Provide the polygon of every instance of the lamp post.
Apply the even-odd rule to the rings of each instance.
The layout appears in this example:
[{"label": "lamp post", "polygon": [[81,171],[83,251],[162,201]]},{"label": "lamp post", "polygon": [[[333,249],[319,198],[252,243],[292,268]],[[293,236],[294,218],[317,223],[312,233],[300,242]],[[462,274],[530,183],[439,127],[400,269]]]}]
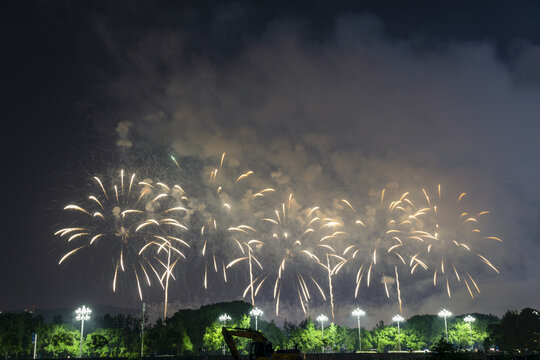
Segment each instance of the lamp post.
[{"label": "lamp post", "polygon": [[473,323],[476,319],[470,315],[468,315],[462,320],[466,322],[467,322],[469,326],[470,338],[471,344],[471,348],[473,348],[472,330],[472,321]]},{"label": "lamp post", "polygon": [[362,310],[358,308],[356,308],[352,313],[353,316],[357,317],[358,327],[359,346],[359,351],[361,351],[361,332],[360,321],[360,317],[364,316],[365,314],[366,313]]},{"label": "lamp post", "polygon": [[145,318],[145,311],[146,309],[145,304],[143,301],[142,308],[141,329],[141,342],[140,355],[141,359],[143,358],[144,344],[144,336]]},{"label": "lamp post", "polygon": [[392,320],[395,322],[397,322],[398,330],[398,350],[401,351],[400,336],[400,322],[404,321],[404,319],[402,316],[398,315],[397,315],[392,318]]},{"label": "lamp post", "polygon": [[322,335],[324,338],[324,321],[325,323],[328,319],[325,315],[321,314],[315,319],[320,323],[321,323]]},{"label": "lamp post", "polygon": [[453,314],[449,311],[445,309],[443,309],[438,313],[438,317],[439,316],[444,318],[445,326],[446,341],[448,342],[448,336],[447,321],[447,317],[453,316],[451,315]]},{"label": "lamp post", "polygon": [[231,318],[228,314],[225,313],[225,314],[219,316],[219,321],[224,323],[222,324],[225,326],[227,321],[232,319]]},{"label": "lamp post", "polygon": [[83,306],[79,308],[75,311],[76,313],[76,319],[77,321],[81,321],[81,334],[80,347],[79,358],[82,358],[83,335],[84,333],[84,322],[89,320],[90,318],[91,309],[83,305]]},{"label": "lamp post", "polygon": [[[315,319],[320,323],[321,323],[322,334],[322,338],[324,338],[324,321],[325,323],[328,319],[328,317],[323,314],[321,314]],[[324,342],[323,344],[323,353],[324,351]]]},{"label": "lamp post", "polygon": [[256,332],[258,329],[258,317],[263,315],[263,311],[260,309],[256,307],[250,311],[250,315],[255,317]]},{"label": "lamp post", "polygon": [[[224,326],[226,326],[226,322],[229,320],[231,320],[231,317],[227,314],[225,313],[219,316],[219,321],[223,323]],[[223,349],[222,349],[224,356],[225,354],[225,344],[223,344]]]},{"label": "lamp post", "polygon": [[36,359],[37,353],[37,343],[38,335],[37,333],[33,333],[32,341],[34,345],[33,350],[33,359]]}]

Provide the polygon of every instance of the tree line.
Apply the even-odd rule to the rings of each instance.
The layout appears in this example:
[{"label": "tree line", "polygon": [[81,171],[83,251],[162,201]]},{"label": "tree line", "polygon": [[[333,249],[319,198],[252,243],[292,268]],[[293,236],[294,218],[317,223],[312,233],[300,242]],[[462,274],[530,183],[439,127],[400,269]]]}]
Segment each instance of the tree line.
[{"label": "tree line", "polygon": [[[401,349],[405,351],[420,351],[431,348],[446,337],[443,319],[435,315],[415,315],[401,323],[399,334],[396,324],[385,324],[382,320],[372,329],[362,328],[359,335],[357,328],[351,328],[329,323],[322,332],[321,325],[309,318],[297,323],[286,321],[280,326],[273,321],[258,320],[258,327],[274,345],[277,349],[298,348],[307,353],[324,351],[335,352],[349,352],[359,350],[359,337],[362,350],[383,352]],[[144,356],[164,355],[219,354],[226,350],[221,332],[222,323],[217,318],[226,312],[232,319],[225,325],[246,328],[255,328],[254,318],[248,317],[251,305],[240,301],[203,306],[196,310],[187,309],[178,311],[165,322],[160,319],[152,324],[145,323],[142,350]],[[521,312],[509,311],[500,319],[493,315],[471,314],[476,319],[470,327],[463,321],[464,315],[448,318],[448,341],[456,350],[485,349],[493,348],[509,352],[523,351],[528,352],[540,351],[540,316],[537,310],[525,308]],[[33,334],[37,334],[37,353],[40,358],[75,357],[79,355],[80,337],[79,323],[72,319],[64,319],[58,315],[47,323],[42,316],[28,313],[2,313],[0,317],[0,357],[32,357],[34,346],[32,342]],[[93,318],[85,324],[83,355],[87,357],[139,357],[141,353],[142,317],[121,314],[113,315],[107,314]],[[247,339],[238,339],[238,348],[247,354],[248,344]]]}]

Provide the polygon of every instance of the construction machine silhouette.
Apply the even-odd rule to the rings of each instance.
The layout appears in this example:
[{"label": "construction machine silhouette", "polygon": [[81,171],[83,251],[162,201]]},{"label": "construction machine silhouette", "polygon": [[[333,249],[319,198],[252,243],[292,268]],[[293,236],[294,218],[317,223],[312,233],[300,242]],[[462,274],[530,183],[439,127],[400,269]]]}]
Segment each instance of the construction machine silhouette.
[{"label": "construction machine silhouette", "polygon": [[272,343],[260,332],[252,329],[222,327],[222,333],[225,341],[230,350],[232,355],[235,360],[241,360],[240,356],[233,337],[239,337],[251,339],[252,341],[250,345],[249,358],[251,360],[264,360],[268,359],[275,360],[305,360],[305,354],[296,349],[284,350],[274,350]]}]

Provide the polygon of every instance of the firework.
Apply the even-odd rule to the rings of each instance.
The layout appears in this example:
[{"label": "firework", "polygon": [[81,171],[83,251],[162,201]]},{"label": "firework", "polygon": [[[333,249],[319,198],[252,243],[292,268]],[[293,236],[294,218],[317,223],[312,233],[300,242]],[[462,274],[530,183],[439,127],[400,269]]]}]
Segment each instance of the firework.
[{"label": "firework", "polygon": [[483,253],[483,249],[488,249],[495,243],[503,242],[500,238],[485,234],[482,230],[481,221],[491,213],[486,210],[481,210],[475,213],[466,207],[467,193],[462,193],[453,197],[446,197],[442,195],[441,185],[438,185],[436,192],[432,195],[422,188],[423,197],[429,209],[425,222],[425,231],[418,231],[416,235],[424,240],[425,246],[424,254],[433,272],[433,286],[440,284],[444,287],[448,297],[451,297],[453,283],[460,283],[467,289],[470,296],[474,299],[474,291],[480,293],[480,288],[471,274],[474,269],[480,270],[477,264],[482,264],[498,274],[499,271]]},{"label": "firework", "polygon": [[[243,299],[249,292],[252,305],[255,306],[255,298],[268,276],[254,276],[255,272],[259,273],[263,273],[264,269],[258,257],[264,242],[254,237],[259,234],[253,227],[246,225],[240,225],[229,229],[233,232],[232,237],[240,250],[240,255],[229,263],[226,267],[228,269],[241,264],[246,264],[245,271],[249,279],[247,287],[243,290]],[[258,208],[255,200],[265,198],[267,194],[275,193],[274,188],[266,188],[248,196],[249,206],[250,209]]]},{"label": "firework", "polygon": [[[264,254],[265,262],[270,263],[265,266],[266,276],[260,276],[249,285],[256,288],[255,295],[257,294],[264,281],[273,279],[273,295],[275,302],[275,314],[279,315],[280,298],[283,291],[297,294],[303,312],[307,313],[307,307],[313,292],[319,293],[325,301],[326,296],[318,278],[324,278],[325,269],[332,277],[332,269],[327,254],[335,254],[335,250],[329,244],[330,236],[321,235],[321,230],[330,229],[337,224],[332,220],[322,217],[318,207],[304,209],[300,207],[290,193],[287,202],[283,203],[269,216],[262,219],[265,229],[265,237],[258,251]],[[275,252],[268,256],[270,252]]]},{"label": "firework", "polygon": [[427,267],[413,251],[414,247],[423,240],[416,236],[413,229],[419,217],[425,214],[426,209],[417,209],[411,201],[407,192],[396,198],[390,198],[385,188],[379,193],[372,193],[374,201],[365,207],[365,214],[359,214],[354,206],[346,199],[341,200],[345,227],[350,239],[351,243],[343,252],[343,256],[347,256],[350,263],[357,264],[355,294],[356,298],[362,283],[369,287],[379,278],[387,298],[389,298],[391,285],[395,285],[397,298],[401,312],[402,302],[399,278],[399,271],[404,268],[420,266]]},{"label": "firework", "polygon": [[143,186],[142,192],[150,194],[151,201],[147,202],[145,207],[149,218],[138,226],[137,231],[144,229],[161,233],[161,235],[153,234],[150,242],[141,249],[140,254],[144,253],[146,246],[152,247],[156,250],[156,254],[152,258],[156,261],[161,272],[159,279],[160,284],[164,292],[164,319],[167,319],[168,294],[170,278],[174,279],[173,271],[180,260],[185,260],[186,258],[182,249],[191,248],[188,243],[178,236],[183,232],[189,229],[183,224],[183,220],[187,220],[189,212],[187,204],[189,200],[186,195],[184,189],[179,185],[175,185],[171,187],[161,181],[154,184],[150,182],[144,181],[138,184]]},{"label": "firework", "polygon": [[139,296],[141,300],[143,296],[141,282],[151,286],[151,277],[155,276],[166,292],[169,278],[178,258],[185,257],[180,248],[189,246],[177,235],[187,228],[179,221],[188,211],[182,204],[184,191],[177,185],[170,187],[163,183],[152,184],[151,180],[139,181],[136,174],[125,175],[123,169],[117,178],[113,178],[112,187],[108,188],[98,176],[93,178],[97,192],[90,195],[84,204],[69,204],[63,209],[76,215],[71,226],[58,231],[54,234],[65,239],[72,248],[60,258],[59,265],[86,248],[96,248],[103,255],[110,256],[113,260],[112,289],[116,291],[120,274],[132,274],[136,282]]},{"label": "firework", "polygon": [[[246,241],[240,241],[235,239],[241,251],[241,256],[231,261],[226,267],[228,269],[243,263],[247,263],[247,272],[249,279],[249,285],[244,289],[243,298],[245,298],[249,291],[252,305],[255,306],[255,298],[266,278],[262,279],[253,275],[257,267],[259,271],[264,271],[263,267],[257,257],[255,253],[263,244],[263,242],[257,239],[250,239]],[[258,284],[257,288],[254,287],[257,282]]]},{"label": "firework", "polygon": [[[223,152],[217,167],[208,168],[208,176],[204,178],[204,182],[194,206],[198,216],[198,252],[204,260],[204,268],[202,272],[202,286],[208,290],[209,276],[212,272],[222,278],[227,284],[227,267],[228,259],[234,258],[235,252],[239,247],[242,252],[245,251],[242,245],[246,237],[250,237],[257,231],[251,226],[243,224],[237,220],[241,215],[246,190],[244,185],[249,177],[253,175],[253,171],[247,170],[240,172],[236,170],[239,166],[227,166],[226,155]],[[176,165],[180,168],[176,159],[172,158]]]}]

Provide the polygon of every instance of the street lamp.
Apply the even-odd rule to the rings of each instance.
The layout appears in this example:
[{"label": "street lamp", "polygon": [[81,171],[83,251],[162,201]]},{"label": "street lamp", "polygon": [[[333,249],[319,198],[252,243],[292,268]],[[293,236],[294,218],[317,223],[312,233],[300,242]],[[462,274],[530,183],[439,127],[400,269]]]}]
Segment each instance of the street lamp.
[{"label": "street lamp", "polygon": [[263,315],[263,311],[260,309],[256,307],[250,311],[250,315],[255,317],[255,320],[256,330],[258,330],[258,317]]},{"label": "street lamp", "polygon": [[[224,313],[225,314],[220,315],[218,319],[219,319],[219,321],[223,323],[224,326],[226,326],[226,322],[229,320],[231,320],[231,318],[228,314]],[[223,344],[223,348],[222,351],[225,356],[225,344]]]},{"label": "street lamp", "polygon": [[81,321],[81,334],[80,347],[79,358],[82,358],[83,335],[84,333],[84,322],[89,320],[90,318],[91,309],[83,305],[83,306],[79,308],[75,311],[76,313],[76,319],[77,321]]},{"label": "street lamp", "polygon": [[[322,334],[322,338],[324,338],[324,321],[325,323],[328,319],[328,317],[323,314],[321,314],[315,319],[320,323],[321,323]],[[324,343],[323,345],[323,353],[324,351]]]},{"label": "street lamp", "polygon": [[219,316],[219,320],[221,323],[222,321],[225,326],[227,324],[225,323],[229,320],[231,320],[231,317],[227,314],[226,313],[224,314]]},{"label": "street lamp", "polygon": [[447,321],[447,317],[453,316],[451,315],[453,314],[449,311],[445,309],[442,309],[438,314],[438,316],[443,317],[445,322],[445,328],[446,340],[448,343],[448,338]]},{"label": "street lamp", "polygon": [[319,323],[321,323],[322,335],[324,338],[324,321],[325,323],[328,319],[326,315],[320,314],[316,319]]},{"label": "street lamp", "polygon": [[358,308],[356,308],[352,313],[353,316],[357,317],[358,324],[358,328],[359,346],[359,351],[361,351],[361,332],[360,321],[360,317],[364,316],[365,314],[366,313],[362,310]]},{"label": "street lamp", "polygon": [[400,336],[400,322],[404,321],[404,319],[402,316],[398,315],[397,315],[392,318],[393,322],[397,322],[398,328],[398,350],[401,351]]},{"label": "street lamp", "polygon": [[469,327],[470,336],[471,344],[471,348],[473,347],[472,330],[472,321],[473,323],[476,319],[470,315],[468,315],[462,320],[468,323]]}]

